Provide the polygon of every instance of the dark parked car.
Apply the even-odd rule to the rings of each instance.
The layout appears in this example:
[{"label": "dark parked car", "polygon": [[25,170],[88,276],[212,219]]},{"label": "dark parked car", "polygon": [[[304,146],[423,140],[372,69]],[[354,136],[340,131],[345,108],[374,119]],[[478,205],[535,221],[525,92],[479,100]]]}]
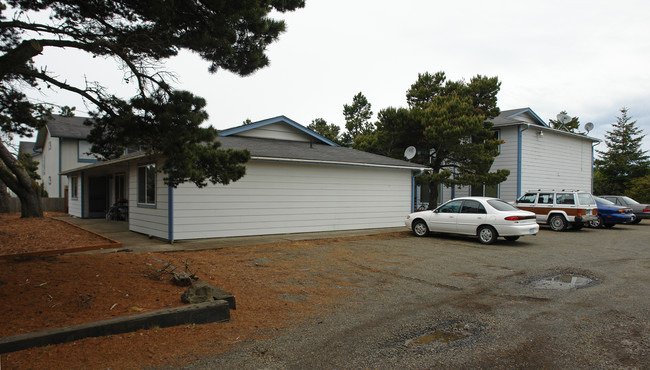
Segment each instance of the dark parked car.
[{"label": "dark parked car", "polygon": [[610,201],[620,206],[627,207],[631,208],[637,219],[632,223],[637,224],[642,221],[642,219],[650,219],[650,205],[646,204],[642,204],[630,198],[625,196],[611,195],[602,195],[598,197],[600,197]]},{"label": "dark parked car", "polygon": [[594,197],[598,208],[598,219],[588,223],[589,226],[595,228],[601,228],[603,227],[610,228],[617,224],[634,222],[636,218],[631,208],[619,206],[606,199],[598,197]]}]

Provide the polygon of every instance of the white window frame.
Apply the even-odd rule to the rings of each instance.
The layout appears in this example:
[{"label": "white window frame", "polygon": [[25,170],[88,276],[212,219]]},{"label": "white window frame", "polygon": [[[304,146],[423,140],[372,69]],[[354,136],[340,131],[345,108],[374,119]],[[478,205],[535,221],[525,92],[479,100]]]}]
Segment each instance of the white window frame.
[{"label": "white window frame", "polygon": [[71,177],[70,178],[70,195],[71,199],[78,199],[78,178],[77,176],[73,176]]},{"label": "white window frame", "polygon": [[156,177],[157,179],[156,170],[156,163],[148,163],[137,166],[137,200],[138,206],[149,207],[156,207]]}]

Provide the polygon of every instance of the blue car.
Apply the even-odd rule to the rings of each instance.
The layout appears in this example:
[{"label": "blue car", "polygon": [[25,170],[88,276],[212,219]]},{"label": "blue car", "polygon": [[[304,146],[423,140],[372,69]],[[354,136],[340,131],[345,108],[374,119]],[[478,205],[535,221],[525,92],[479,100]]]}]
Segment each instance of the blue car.
[{"label": "blue car", "polygon": [[598,197],[593,197],[596,201],[598,209],[598,216],[597,220],[591,221],[589,222],[589,226],[595,228],[601,228],[603,227],[610,228],[617,224],[628,223],[632,223],[636,218],[631,208],[618,206],[614,203],[608,200]]}]

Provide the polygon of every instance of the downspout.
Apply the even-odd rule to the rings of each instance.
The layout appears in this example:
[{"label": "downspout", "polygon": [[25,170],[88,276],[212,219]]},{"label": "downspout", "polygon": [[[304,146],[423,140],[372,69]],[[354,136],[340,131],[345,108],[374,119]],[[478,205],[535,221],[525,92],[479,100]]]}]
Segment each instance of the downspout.
[{"label": "downspout", "polygon": [[59,193],[58,197],[61,198],[62,177],[60,174],[62,170],[62,163],[61,165],[62,159],[62,144],[63,139],[59,137],[58,146],[58,193]]},{"label": "downspout", "polygon": [[416,191],[415,178],[423,174],[425,170],[421,169],[420,169],[418,173],[416,175],[416,171],[412,171],[412,183],[411,192],[412,190],[411,197],[412,200],[411,205],[411,212],[412,214],[415,210],[415,203],[417,202],[416,197]]},{"label": "downspout", "polygon": [[516,200],[521,196],[522,178],[522,159],[523,141],[523,137],[522,133],[530,128],[530,124],[526,124],[526,129],[520,130],[521,125],[517,126],[518,132],[518,136],[517,159],[517,191]]},{"label": "downspout", "polygon": [[595,165],[594,150],[595,146],[599,145],[602,142],[600,141],[599,141],[592,145],[591,162],[591,191],[590,191],[593,195],[594,187],[594,163]]},{"label": "downspout", "polygon": [[84,218],[84,200],[86,197],[84,193],[84,172],[81,172],[79,178],[80,176],[80,201],[81,213],[80,211],[81,218]]},{"label": "downspout", "polygon": [[174,219],[173,204],[174,206],[173,199],[173,188],[172,186],[168,186],[168,240],[170,244],[173,244],[174,240]]}]

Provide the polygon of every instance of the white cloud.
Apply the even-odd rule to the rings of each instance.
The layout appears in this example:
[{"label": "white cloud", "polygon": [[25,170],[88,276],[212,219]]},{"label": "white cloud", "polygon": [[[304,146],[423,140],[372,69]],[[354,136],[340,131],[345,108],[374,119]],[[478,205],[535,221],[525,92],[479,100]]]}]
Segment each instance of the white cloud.
[{"label": "white cloud", "polygon": [[[650,134],[650,77],[646,65],[650,57],[650,3],[636,0],[606,1],[505,1],[462,0],[453,2],[429,2],[410,0],[399,2],[377,1],[307,0],[306,8],[291,13],[275,15],[286,20],[288,29],[268,51],[272,65],[244,78],[222,71],[212,75],[207,72],[208,65],[195,56],[184,54],[168,62],[167,67],[178,74],[179,86],[207,99],[211,125],[221,129],[239,125],[244,119],[259,120],[283,114],[305,125],[319,117],[343,127],[342,108],[359,90],[366,95],[376,113],[382,108],[405,105],[405,92],[421,72],[445,71],[450,79],[468,79],[477,74],[499,77],[502,82],[499,103],[502,109],[530,107],[545,121],[562,110],[579,117],[582,123],[593,122],[597,127],[591,134],[601,138],[624,105],[646,134]],[[127,93],[116,65],[65,54],[45,56],[51,70],[79,78],[85,73]]]}]

